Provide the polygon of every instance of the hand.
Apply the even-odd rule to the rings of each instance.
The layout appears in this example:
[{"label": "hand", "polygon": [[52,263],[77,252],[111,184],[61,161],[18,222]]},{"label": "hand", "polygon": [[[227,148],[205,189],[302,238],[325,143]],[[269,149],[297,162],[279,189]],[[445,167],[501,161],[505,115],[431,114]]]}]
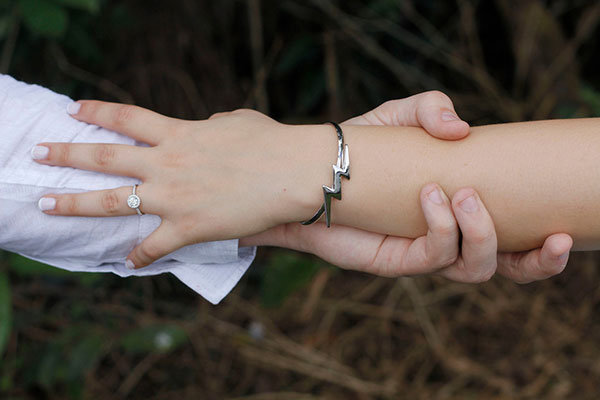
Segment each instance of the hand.
[{"label": "hand", "polygon": [[[295,161],[301,166],[305,160],[297,154],[297,147],[309,149],[308,139],[298,138],[295,131],[255,111],[239,110],[204,121],[186,121],[169,118],[138,107],[93,101],[70,103],[71,110],[75,107],[75,118],[122,133],[153,147],[144,147],[113,144],[69,143],[40,143],[31,154],[40,164],[64,166],[138,178],[143,182],[136,191],[141,199],[140,210],[145,213],[160,215],[161,225],[128,255],[126,265],[130,268],[143,267],[185,245],[206,241],[236,238],[253,234],[283,223],[309,218],[315,207],[313,203],[302,205],[304,188],[289,182],[301,183],[303,178],[295,176],[301,168],[291,164]],[[135,210],[128,207],[126,201],[131,192],[131,185],[114,189],[75,194],[47,195],[40,202],[40,208],[50,215],[107,217],[137,214]]]},{"label": "hand", "polygon": [[[492,219],[475,191],[469,188],[460,189],[450,201],[437,184],[430,184],[423,187],[420,197],[423,211],[429,227],[427,235],[414,240],[363,231],[355,228],[338,225],[327,228],[320,222],[306,227],[295,223],[281,225],[259,234],[239,240],[241,245],[274,245],[311,253],[342,268],[362,271],[378,275],[393,277],[430,273],[435,273],[459,282],[479,282],[487,280],[496,272],[520,284],[548,278],[563,271],[567,262],[572,240],[568,234],[553,234],[546,239],[542,248],[526,252],[510,253],[497,253],[497,240]],[[423,127],[430,134],[441,139],[459,139],[468,135],[469,125],[457,117],[451,100],[443,93],[435,91],[388,102],[365,114],[348,120],[344,124],[367,125],[395,125]],[[474,203],[476,211],[466,212],[461,205],[473,207]],[[463,235],[461,250],[459,255],[459,228]]]}]

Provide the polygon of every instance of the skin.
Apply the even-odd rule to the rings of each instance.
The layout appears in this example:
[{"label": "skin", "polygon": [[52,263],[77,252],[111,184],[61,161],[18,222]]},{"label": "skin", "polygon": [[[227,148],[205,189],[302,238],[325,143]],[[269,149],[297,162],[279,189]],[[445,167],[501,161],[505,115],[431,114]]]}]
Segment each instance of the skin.
[{"label": "skin", "polygon": [[[285,238],[286,246],[322,255],[327,248],[327,241],[310,239],[323,238],[323,228],[318,225],[303,227],[304,231],[289,229],[285,222],[309,218],[318,206],[321,194],[309,188],[320,188],[313,181],[326,182],[331,172],[322,167],[332,162],[329,149],[336,147],[334,136],[322,126],[294,127],[280,124],[258,113],[247,111],[238,111],[206,121],[179,121],[134,107],[86,101],[74,117],[115,130],[155,146],[150,148],[136,148],[132,146],[43,143],[51,149],[48,158],[39,162],[51,165],[62,165],[138,177],[145,183],[137,190],[143,200],[142,209],[147,213],[159,214],[164,223],[129,255],[139,267],[190,242],[256,235],[242,240],[241,244],[279,244],[273,237]],[[396,223],[409,236],[427,235],[413,241],[359,230],[345,226],[336,226],[335,237],[349,243],[356,238],[361,239],[361,252],[348,264],[349,252],[338,256],[341,266],[389,276],[430,272],[441,269],[442,274],[456,280],[479,281],[488,279],[496,268],[496,239],[491,218],[477,196],[478,212],[462,215],[456,208],[475,193],[472,189],[455,190],[452,205],[438,185],[424,185],[420,181],[416,196],[422,200],[423,212],[413,209],[387,219]],[[346,142],[351,144],[352,181],[344,182],[344,207],[335,204],[334,222],[357,226],[372,224],[368,229],[382,232],[372,218],[353,220],[358,209],[364,214],[364,199],[359,196],[361,185],[370,181],[368,165],[380,163],[381,159],[360,158],[377,152],[359,150],[389,149],[390,131],[382,128],[363,134],[365,128],[348,125],[345,129]],[[506,268],[499,271],[518,281],[526,281],[548,276],[564,268],[571,243],[568,235],[552,235],[542,248],[530,253],[514,253],[498,260],[506,260]],[[129,215],[135,212],[123,205],[131,187],[114,190],[57,196],[57,207],[48,214],[99,216]],[[434,127],[439,124],[443,113],[453,110],[449,101],[420,105],[414,100],[397,109],[394,116],[399,124],[415,125],[422,120]],[[465,124],[452,118],[445,129],[450,137],[460,137]],[[458,222],[463,234],[462,257],[458,257]],[[309,149],[310,159],[298,159],[297,147]],[[411,133],[405,138],[404,133],[395,135],[403,140],[425,134],[404,127]],[[403,192],[410,199],[414,183],[426,175],[419,176]],[[365,172],[356,184],[356,162]],[[398,201],[397,211],[406,210],[405,204],[415,203],[413,198],[404,203]],[[381,111],[361,118],[365,120],[387,114]],[[514,273],[519,266],[529,267],[529,273]],[[181,198],[184,205],[174,206],[173,198]],[[445,142],[432,139],[432,149]],[[371,254],[375,252],[368,263],[361,254]],[[399,193],[385,192],[386,196],[394,197]],[[230,186],[224,191],[222,182],[228,182]],[[306,165],[316,169],[307,174]],[[423,229],[425,218],[431,227]],[[379,192],[362,190],[365,195]],[[328,253],[330,260],[336,254]],[[346,200],[354,194],[353,201]]]},{"label": "skin", "polygon": [[[600,186],[587,184],[600,179],[600,172],[595,166],[600,143],[600,119],[576,119],[493,125],[473,128],[468,137],[454,143],[435,140],[417,128],[402,128],[402,135],[397,135],[397,128],[379,127],[347,127],[346,134],[348,146],[355,149],[353,163],[355,172],[344,188],[345,195],[351,200],[336,202],[333,212],[333,222],[373,231],[409,237],[422,236],[427,230],[424,216],[416,211],[419,191],[425,181],[436,180],[451,197],[467,184],[478,190],[478,195],[472,192],[457,201],[463,210],[472,213],[481,208],[483,199],[495,223],[499,250],[504,251],[520,251],[540,246],[547,235],[562,231],[571,233],[577,250],[594,250],[600,245],[600,225],[589,223],[600,218],[600,209],[594,206],[600,195]],[[326,134],[322,126],[306,128],[304,135]],[[312,165],[305,178],[317,181],[317,167]],[[385,204],[395,200],[404,205],[381,212]],[[318,205],[321,200],[316,197],[309,201]],[[545,210],[549,206],[556,211]]]}]

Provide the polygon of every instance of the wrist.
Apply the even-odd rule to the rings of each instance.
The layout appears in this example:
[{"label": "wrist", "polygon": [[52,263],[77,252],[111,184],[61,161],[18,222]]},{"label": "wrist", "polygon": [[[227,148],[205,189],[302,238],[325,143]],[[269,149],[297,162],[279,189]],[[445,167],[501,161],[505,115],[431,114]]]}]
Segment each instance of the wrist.
[{"label": "wrist", "polygon": [[330,125],[324,124],[320,125],[288,125],[291,138],[295,150],[294,155],[290,160],[291,170],[289,189],[290,195],[286,205],[287,222],[300,222],[310,219],[321,206],[324,200],[322,185],[332,185],[332,166],[337,160],[337,140],[334,128]]}]

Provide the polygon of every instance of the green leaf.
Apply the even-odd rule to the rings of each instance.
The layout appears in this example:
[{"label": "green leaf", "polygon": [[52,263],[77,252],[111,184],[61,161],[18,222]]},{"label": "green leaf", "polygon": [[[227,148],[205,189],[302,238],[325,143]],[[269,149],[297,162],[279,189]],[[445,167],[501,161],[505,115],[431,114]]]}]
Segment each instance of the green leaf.
[{"label": "green leaf", "polygon": [[8,276],[6,272],[0,272],[0,357],[3,355],[5,347],[9,339],[12,326],[12,306],[10,288]]},{"label": "green leaf", "polygon": [[122,346],[128,353],[168,352],[178,347],[185,342],[187,336],[184,330],[174,325],[151,325],[133,331],[124,336],[121,341]]},{"label": "green leaf", "polygon": [[[35,376],[35,383],[49,390],[51,389],[55,382],[60,381],[65,374],[63,366],[65,362],[61,359],[62,349],[58,344],[51,342],[44,348],[40,350],[39,359],[37,359],[34,365],[33,372]],[[37,352],[33,354],[36,358]]]},{"label": "green leaf", "polygon": [[17,275],[24,276],[48,276],[79,280],[80,283],[87,286],[91,286],[102,279],[101,274],[89,272],[72,272],[51,266],[25,257],[15,253],[8,253],[8,263]]},{"label": "green leaf", "polygon": [[11,27],[13,23],[13,19],[11,15],[2,15],[4,16],[0,16],[0,39],[4,39],[7,35],[10,27]]},{"label": "green leaf", "polygon": [[104,347],[104,342],[101,336],[91,333],[93,334],[87,334],[65,349],[69,357],[67,371],[67,381],[76,381],[82,379],[85,373],[93,367],[102,354]]},{"label": "green leaf", "polygon": [[264,307],[275,307],[280,306],[287,297],[295,291],[305,286],[312,278],[321,265],[309,258],[300,254],[287,251],[277,251],[272,255],[264,269],[264,276],[261,287],[261,302]]},{"label": "green leaf", "polygon": [[50,266],[46,264],[36,261],[14,253],[10,253],[8,256],[8,263],[19,276],[38,276],[42,275],[47,276],[70,276],[70,272]]},{"label": "green leaf", "polygon": [[589,86],[582,86],[579,93],[581,98],[590,108],[592,112],[592,116],[600,116],[600,93]]},{"label": "green leaf", "polygon": [[68,23],[68,13],[63,7],[47,0],[17,0],[23,17],[24,23],[28,29],[37,34],[47,37],[60,37],[65,33]]},{"label": "green leaf", "polygon": [[105,333],[93,326],[79,325],[70,325],[58,336],[42,346],[38,346],[34,351],[29,351],[27,364],[31,366],[26,369],[25,381],[42,387],[49,391],[57,385],[66,385],[71,394],[71,398],[81,398],[85,375],[92,370],[107,349],[109,344]]},{"label": "green leaf", "polygon": [[316,106],[319,101],[323,98],[326,93],[326,87],[325,74],[321,69],[312,73],[304,75],[301,80],[302,81],[301,90],[297,100],[296,112],[300,114],[306,113]]},{"label": "green leaf", "polygon": [[100,0],[56,0],[56,2],[65,6],[76,9],[87,11],[92,14],[96,14],[100,8]]},{"label": "green leaf", "polygon": [[293,41],[283,52],[274,70],[275,74],[286,74],[299,68],[308,61],[315,59],[319,56],[319,46],[315,41],[313,37],[309,35],[306,35]]}]

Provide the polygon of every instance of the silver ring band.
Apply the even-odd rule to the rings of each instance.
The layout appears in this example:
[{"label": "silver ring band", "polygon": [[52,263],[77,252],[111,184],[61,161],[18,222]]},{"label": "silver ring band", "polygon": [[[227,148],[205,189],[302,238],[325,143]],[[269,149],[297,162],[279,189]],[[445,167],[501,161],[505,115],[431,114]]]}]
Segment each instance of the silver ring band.
[{"label": "silver ring band", "polygon": [[141,200],[139,196],[136,193],[137,184],[133,184],[132,194],[128,196],[127,201],[127,205],[131,208],[136,210],[139,216],[140,215],[144,215],[144,213],[138,208],[141,204]]}]

